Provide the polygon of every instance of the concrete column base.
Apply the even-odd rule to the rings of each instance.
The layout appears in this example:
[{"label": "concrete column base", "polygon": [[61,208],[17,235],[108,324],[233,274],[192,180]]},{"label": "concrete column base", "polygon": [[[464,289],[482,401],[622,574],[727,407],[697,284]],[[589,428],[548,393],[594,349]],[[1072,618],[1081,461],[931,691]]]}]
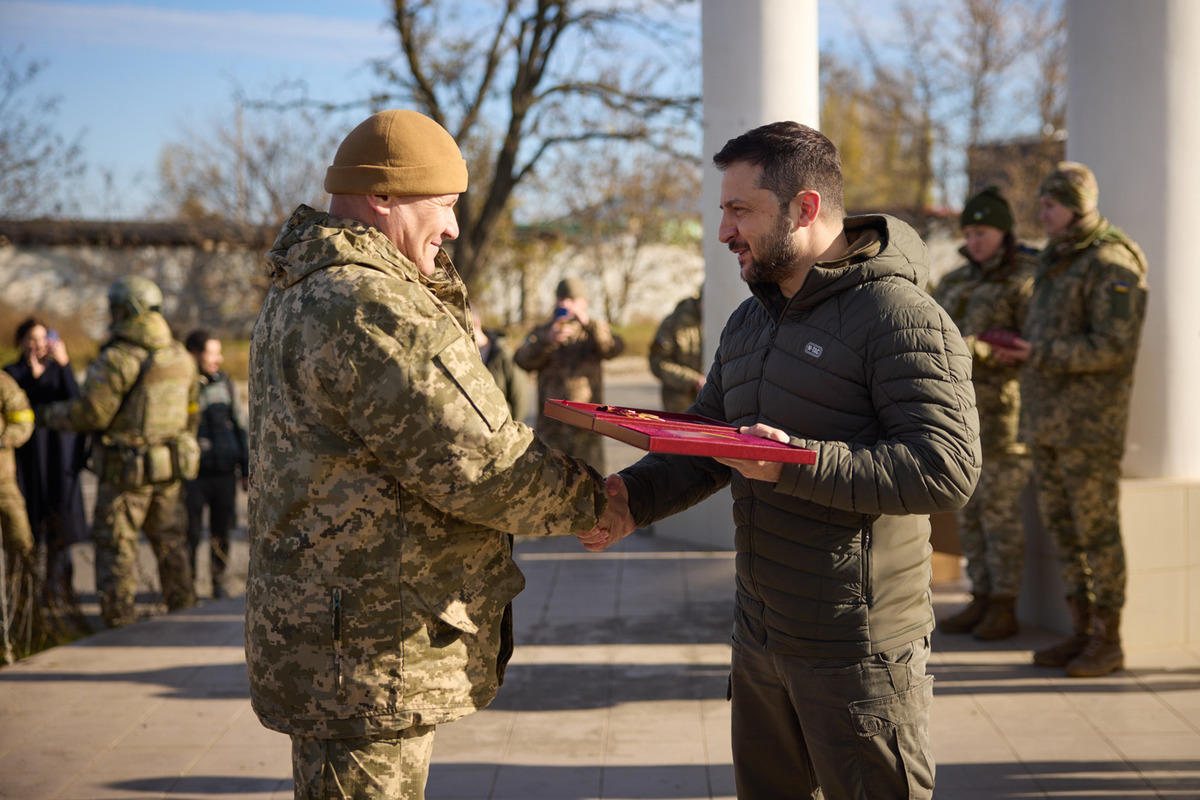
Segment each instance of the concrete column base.
[{"label": "concrete column base", "polygon": [[[1120,501],[1122,530],[1127,562],[1127,601],[1122,620],[1122,640],[1127,647],[1200,644],[1200,480],[1122,479]],[[1042,530],[1029,489],[1023,496],[1027,537],[1026,564],[1017,615],[1024,623],[1067,633],[1070,628],[1059,564],[1052,537]]]}]

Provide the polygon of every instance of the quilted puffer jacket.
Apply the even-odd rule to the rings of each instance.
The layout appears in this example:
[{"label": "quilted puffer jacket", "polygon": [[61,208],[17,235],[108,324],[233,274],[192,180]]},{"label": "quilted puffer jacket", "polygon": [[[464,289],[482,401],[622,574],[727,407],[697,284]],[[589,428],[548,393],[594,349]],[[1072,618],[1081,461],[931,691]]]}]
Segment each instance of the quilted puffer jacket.
[{"label": "quilted puffer jacket", "polygon": [[726,324],[707,382],[691,411],[740,426],[762,422],[788,432],[793,444],[817,451],[814,465],[786,465],[777,484],[748,480],[708,458],[650,454],[623,472],[635,519],[641,526],[690,506],[733,481],[738,612],[763,621],[770,651],[811,657],[850,658],[881,652],[932,631],[928,521],[923,515],[961,508],[972,494],[981,462],[970,355],[953,322],[924,290],[927,273],[925,245],[907,224],[886,216],[864,216],[845,219],[849,249],[836,261],[816,264],[795,296],[786,299],[775,284],[752,285],[753,296],[737,308]]}]

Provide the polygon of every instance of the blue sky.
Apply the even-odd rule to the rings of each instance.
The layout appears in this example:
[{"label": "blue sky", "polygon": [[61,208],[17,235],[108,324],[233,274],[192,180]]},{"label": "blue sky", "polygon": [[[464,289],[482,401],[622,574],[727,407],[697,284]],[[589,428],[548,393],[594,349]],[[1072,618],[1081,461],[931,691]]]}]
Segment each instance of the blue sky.
[{"label": "blue sky", "polygon": [[[204,125],[230,109],[236,91],[258,98],[283,81],[304,80],[313,97],[355,99],[377,84],[364,64],[370,59],[393,54],[395,38],[386,25],[391,4],[380,0],[275,0],[184,2],[180,0],[128,0],[124,2],[35,0],[0,0],[0,48],[9,54],[21,46],[23,61],[34,59],[48,63],[28,93],[61,98],[54,126],[68,139],[80,134],[89,174],[89,203],[107,206],[84,211],[85,217],[129,217],[143,210],[154,192],[158,154],[164,142],[178,138],[185,125]],[[820,0],[821,42],[847,38],[841,2]],[[101,173],[110,172],[120,195],[114,196],[98,187]]]}]

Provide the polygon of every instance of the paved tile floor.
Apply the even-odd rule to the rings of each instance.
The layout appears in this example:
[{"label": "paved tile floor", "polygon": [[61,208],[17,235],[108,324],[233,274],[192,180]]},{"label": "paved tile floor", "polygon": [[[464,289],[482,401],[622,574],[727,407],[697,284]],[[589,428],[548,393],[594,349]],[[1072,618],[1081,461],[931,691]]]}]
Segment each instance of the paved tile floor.
[{"label": "paved tile floor", "polygon": [[[529,583],[517,601],[518,648],[505,686],[491,708],[439,729],[428,791],[429,800],[685,800],[734,797],[725,691],[729,656],[733,555],[639,534],[605,554],[586,554],[570,539],[518,541],[518,559]],[[291,797],[288,738],[262,728],[249,707],[242,643],[244,531],[237,532],[232,597],[95,635],[0,669],[0,798],[15,800],[163,798],[263,800]],[[1045,631],[1029,631],[1010,641],[986,646],[968,637],[935,634],[931,669],[937,677],[931,736],[938,765],[936,797],[948,800],[1019,798],[1200,798],[1200,649],[1135,650],[1129,654],[1129,669],[1102,680],[1074,680],[1029,665],[1030,650],[1056,638]],[[966,598],[958,584],[934,587],[939,616],[954,611]],[[614,392],[610,400],[631,405],[657,404],[643,380],[634,394]],[[89,566],[86,548],[77,555],[86,599]],[[619,466],[628,453],[611,452],[609,466]],[[141,570],[149,588],[155,580],[148,561]],[[151,612],[153,594],[142,597]]]}]

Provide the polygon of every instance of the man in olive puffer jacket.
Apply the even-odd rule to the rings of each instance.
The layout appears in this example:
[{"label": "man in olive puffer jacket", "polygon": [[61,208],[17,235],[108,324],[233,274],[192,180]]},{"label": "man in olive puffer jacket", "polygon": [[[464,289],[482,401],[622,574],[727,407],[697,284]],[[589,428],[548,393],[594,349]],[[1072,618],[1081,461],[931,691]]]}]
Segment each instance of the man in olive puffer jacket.
[{"label": "man in olive puffer jacket", "polygon": [[707,381],[691,411],[741,426],[745,432],[816,450],[816,464],[802,465],[651,454],[608,481],[616,506],[626,493],[630,514],[622,533],[680,511],[732,482],[736,558],[736,605],[731,682],[734,765],[739,799],[822,796],[826,798],[916,798],[932,796],[933,764],[927,741],[932,678],[925,673],[934,621],[929,590],[931,573],[927,513],[961,508],[970,496],[980,471],[978,422],[970,376],[971,358],[953,322],[924,290],[927,252],[917,233],[900,221],[884,216],[843,218],[840,158],[824,135],[799,123],[781,121],[731,139],[713,161],[722,172],[720,239],[731,248],[754,295],[735,310],[724,329]]}]

